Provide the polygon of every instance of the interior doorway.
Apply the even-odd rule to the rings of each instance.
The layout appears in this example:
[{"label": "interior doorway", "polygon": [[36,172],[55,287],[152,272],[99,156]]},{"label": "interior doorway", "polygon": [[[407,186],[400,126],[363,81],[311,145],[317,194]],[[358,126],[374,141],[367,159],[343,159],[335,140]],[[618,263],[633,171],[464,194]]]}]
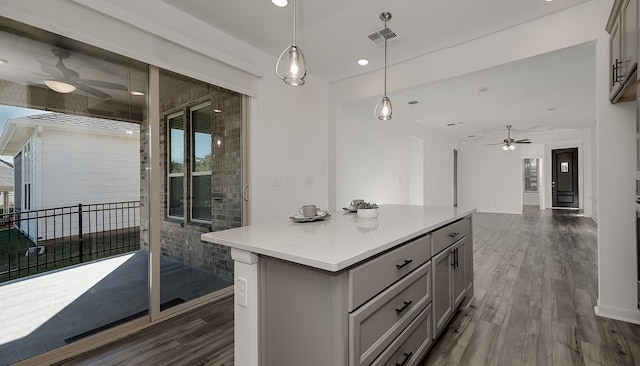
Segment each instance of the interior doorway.
[{"label": "interior doorway", "polygon": [[571,148],[557,149],[552,150],[552,208],[579,208],[578,172],[578,147]]}]

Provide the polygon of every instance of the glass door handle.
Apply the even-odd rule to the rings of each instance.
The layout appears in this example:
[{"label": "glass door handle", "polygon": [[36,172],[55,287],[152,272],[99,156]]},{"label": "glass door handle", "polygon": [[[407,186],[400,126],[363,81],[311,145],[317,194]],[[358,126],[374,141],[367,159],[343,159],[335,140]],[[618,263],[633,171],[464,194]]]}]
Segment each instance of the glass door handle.
[{"label": "glass door handle", "polygon": [[242,196],[245,201],[248,201],[248,184],[243,185]]}]

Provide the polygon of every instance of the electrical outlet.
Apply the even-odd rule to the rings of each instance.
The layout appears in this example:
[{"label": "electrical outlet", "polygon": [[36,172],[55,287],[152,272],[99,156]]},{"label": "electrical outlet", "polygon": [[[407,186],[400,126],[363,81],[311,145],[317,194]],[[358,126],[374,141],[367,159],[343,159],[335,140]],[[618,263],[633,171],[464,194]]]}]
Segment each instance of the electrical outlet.
[{"label": "electrical outlet", "polygon": [[274,186],[279,187],[284,185],[281,177],[277,176],[275,176],[274,179]]},{"label": "electrical outlet", "polygon": [[237,304],[243,307],[247,307],[247,280],[243,278],[239,277],[236,279],[235,290],[235,300]]},{"label": "electrical outlet", "polygon": [[403,182],[403,178],[401,177],[397,177],[397,184],[402,184]]},{"label": "electrical outlet", "polygon": [[308,176],[306,179],[306,185],[309,186],[314,186],[315,184],[315,180],[312,176]]}]

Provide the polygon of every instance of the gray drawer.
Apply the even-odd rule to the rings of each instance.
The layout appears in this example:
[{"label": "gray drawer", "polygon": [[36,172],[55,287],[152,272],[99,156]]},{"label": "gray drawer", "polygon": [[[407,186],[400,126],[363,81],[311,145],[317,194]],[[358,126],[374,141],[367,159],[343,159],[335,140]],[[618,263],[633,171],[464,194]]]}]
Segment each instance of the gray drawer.
[{"label": "gray drawer", "polygon": [[372,366],[395,366],[400,364],[408,366],[418,365],[422,358],[426,353],[432,344],[432,319],[431,304],[426,309],[419,314],[411,323],[382,353],[372,364]]},{"label": "gray drawer", "polygon": [[380,294],[359,309],[349,315],[349,351],[350,365],[369,365],[406,327],[431,301],[431,262],[428,262],[415,271]]},{"label": "gray drawer", "polygon": [[431,255],[431,249],[430,236],[426,235],[405,244],[387,253],[377,257],[348,271],[348,311],[351,312],[363,304],[371,298],[430,259]]},{"label": "gray drawer", "polygon": [[432,239],[432,254],[435,255],[460,239],[468,235],[471,229],[471,222],[470,218],[465,218],[448,225],[431,233]]}]

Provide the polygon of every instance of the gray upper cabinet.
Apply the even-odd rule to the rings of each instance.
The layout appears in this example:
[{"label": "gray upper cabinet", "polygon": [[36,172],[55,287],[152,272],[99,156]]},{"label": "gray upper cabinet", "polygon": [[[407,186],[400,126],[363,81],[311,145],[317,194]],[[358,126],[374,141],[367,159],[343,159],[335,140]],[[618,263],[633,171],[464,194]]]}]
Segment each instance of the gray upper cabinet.
[{"label": "gray upper cabinet", "polygon": [[610,77],[609,88],[610,101],[614,103],[635,100],[636,94],[638,47],[638,0],[616,0],[613,6],[606,29],[610,36],[610,41],[609,45],[610,52],[609,73]]}]

